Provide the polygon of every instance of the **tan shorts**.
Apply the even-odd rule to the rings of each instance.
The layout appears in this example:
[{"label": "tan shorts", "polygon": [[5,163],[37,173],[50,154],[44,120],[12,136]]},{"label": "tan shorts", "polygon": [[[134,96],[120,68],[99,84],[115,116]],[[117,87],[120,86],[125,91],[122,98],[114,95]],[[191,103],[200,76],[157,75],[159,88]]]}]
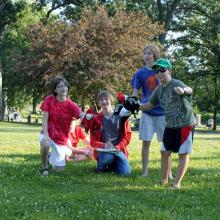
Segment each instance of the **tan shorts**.
[{"label": "tan shorts", "polygon": [[165,120],[165,116],[152,116],[145,113],[142,113],[140,121],[139,130],[139,139],[143,141],[151,141],[155,133],[156,133],[158,141],[161,142],[162,142],[163,138],[163,135],[166,124]]}]

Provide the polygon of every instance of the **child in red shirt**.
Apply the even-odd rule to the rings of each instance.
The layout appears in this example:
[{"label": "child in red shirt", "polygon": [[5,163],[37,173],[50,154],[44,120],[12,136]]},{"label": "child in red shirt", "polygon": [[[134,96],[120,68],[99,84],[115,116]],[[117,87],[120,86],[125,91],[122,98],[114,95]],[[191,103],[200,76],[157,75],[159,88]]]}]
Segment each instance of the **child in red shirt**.
[{"label": "child in red shirt", "polygon": [[43,112],[42,131],[40,137],[41,152],[42,166],[42,175],[48,175],[48,154],[51,147],[51,152],[49,162],[53,167],[54,170],[59,171],[64,170],[65,164],[65,160],[66,156],[70,156],[73,150],[75,153],[82,154],[89,156],[91,155],[91,152],[87,150],[73,149],[71,147],[67,146],[69,133],[72,120],[72,118],[83,118],[84,114],[78,106],[77,104],[70,100],[67,96],[70,86],[68,82],[62,77],[56,77],[52,79],[51,83],[53,95],[47,96],[44,100],[40,108]]},{"label": "child in red shirt", "polygon": [[[91,154],[93,154],[93,150],[92,146],[91,146],[89,141],[86,136],[86,134],[82,128],[77,124],[76,120],[73,120],[71,124],[69,135],[68,144],[68,146],[75,148],[79,147],[78,146],[79,141],[82,140],[83,144],[84,142],[85,147],[79,149],[83,150],[87,150],[91,152]],[[75,154],[74,150],[72,151],[75,159],[75,161],[80,161],[89,159],[92,157],[89,157],[84,154]],[[67,160],[70,160],[70,157],[66,157]]]}]

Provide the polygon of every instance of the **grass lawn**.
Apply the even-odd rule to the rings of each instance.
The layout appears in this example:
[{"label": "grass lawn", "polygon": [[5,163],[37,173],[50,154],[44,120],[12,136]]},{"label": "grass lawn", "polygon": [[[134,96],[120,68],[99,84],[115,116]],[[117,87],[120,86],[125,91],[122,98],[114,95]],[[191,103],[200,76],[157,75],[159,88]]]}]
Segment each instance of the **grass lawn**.
[{"label": "grass lawn", "polygon": [[[141,165],[140,158],[141,144],[138,138],[138,133],[134,131],[130,147],[130,160],[132,168],[132,175],[129,177],[120,177],[114,174],[97,174],[94,172],[96,165],[95,161],[81,162],[73,164],[73,162],[69,161],[64,173],[50,173],[48,177],[43,177],[39,175],[40,162],[39,153],[38,137],[40,126],[33,126],[21,124],[0,123],[0,219],[4,220],[9,219],[41,219],[43,220],[54,219],[132,219],[220,219],[220,132],[214,132],[206,129],[197,130],[194,137],[194,142],[193,153],[190,160],[190,166],[186,175],[182,183],[182,188],[175,191],[171,190],[169,186],[163,187],[158,184],[160,177],[160,157],[159,146],[155,138],[151,147],[149,170],[149,177],[145,178],[141,177]],[[174,173],[177,166],[177,155],[173,155],[173,159]]]}]

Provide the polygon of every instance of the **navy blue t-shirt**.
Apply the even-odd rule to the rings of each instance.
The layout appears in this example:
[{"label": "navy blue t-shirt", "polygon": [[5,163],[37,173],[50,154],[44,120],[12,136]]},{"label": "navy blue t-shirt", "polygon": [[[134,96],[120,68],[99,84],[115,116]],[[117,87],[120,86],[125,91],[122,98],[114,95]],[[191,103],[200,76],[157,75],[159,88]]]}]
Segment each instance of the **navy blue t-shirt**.
[{"label": "navy blue t-shirt", "polygon": [[[132,79],[131,82],[132,87],[138,90],[142,89],[142,98],[141,102],[144,103],[148,102],[149,98],[154,90],[157,86],[159,84],[159,80],[156,78],[155,74],[155,70],[153,70],[145,66],[141,68],[134,74]],[[143,112],[153,116],[160,116],[164,115],[162,108],[158,105],[153,108],[153,109],[149,111],[148,111]]]}]

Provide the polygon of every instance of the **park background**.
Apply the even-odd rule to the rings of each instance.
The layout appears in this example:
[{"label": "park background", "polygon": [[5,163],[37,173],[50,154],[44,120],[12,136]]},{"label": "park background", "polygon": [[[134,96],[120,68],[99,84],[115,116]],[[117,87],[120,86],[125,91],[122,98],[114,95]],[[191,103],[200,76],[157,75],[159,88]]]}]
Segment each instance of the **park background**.
[{"label": "park background", "polygon": [[[159,0],[155,1],[125,0],[11,0],[0,0],[0,167],[1,195],[0,211],[2,219],[132,219],[218,219],[219,207],[219,160],[220,88],[220,2],[216,0]],[[169,58],[173,64],[173,77],[181,80],[193,88],[193,103],[194,113],[201,116],[201,122],[195,132],[194,151],[191,157],[190,168],[184,181],[183,188],[178,193],[158,185],[160,170],[160,160],[159,147],[155,139],[151,148],[150,177],[145,179],[139,177],[140,171],[140,144],[136,130],[134,131],[130,148],[130,159],[133,171],[131,177],[123,178],[112,175],[101,176],[94,173],[94,161],[68,165],[66,172],[62,174],[53,174],[43,180],[38,171],[40,165],[38,139],[42,114],[38,107],[44,97],[50,93],[50,79],[58,74],[64,76],[71,85],[69,96],[84,109],[88,106],[98,108],[95,98],[100,89],[109,89],[115,94],[120,91],[126,94],[131,94],[130,79],[138,68],[143,65],[142,53],[146,43],[155,43],[160,47],[164,57]],[[208,119],[214,120],[211,129],[207,127]],[[132,127],[137,126],[132,119]],[[176,167],[176,158],[174,158],[174,167]]]}]

